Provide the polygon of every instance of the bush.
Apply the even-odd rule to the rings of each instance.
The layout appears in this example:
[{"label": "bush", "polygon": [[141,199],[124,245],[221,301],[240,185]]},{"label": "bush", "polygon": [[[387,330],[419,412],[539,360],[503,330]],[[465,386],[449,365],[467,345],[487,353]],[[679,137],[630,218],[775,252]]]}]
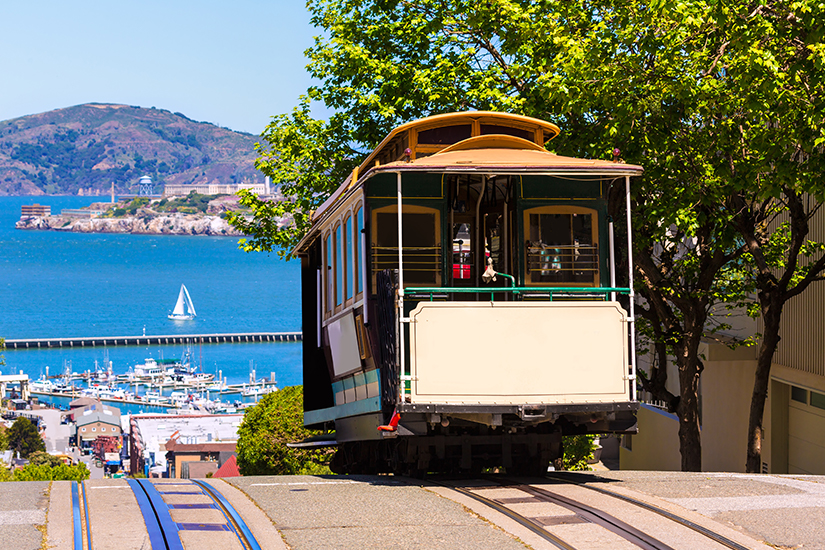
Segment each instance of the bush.
[{"label": "bush", "polygon": [[593,451],[595,447],[593,443],[597,435],[589,434],[583,434],[563,437],[563,469],[573,471],[587,471],[592,470],[587,461],[593,458]]},{"label": "bush", "polygon": [[47,481],[58,480],[81,481],[89,478],[90,473],[85,464],[81,463],[77,465],[70,466],[61,462],[53,467],[45,464],[35,464],[31,463],[20,469],[15,471],[13,475],[13,481]]},{"label": "bush", "polygon": [[333,451],[326,449],[289,449],[285,443],[300,441],[319,432],[303,428],[303,399],[302,386],[291,386],[266,395],[254,406],[247,410],[238,432],[237,459],[240,472],[244,475],[278,475],[327,474],[332,473],[325,464],[331,458]]}]

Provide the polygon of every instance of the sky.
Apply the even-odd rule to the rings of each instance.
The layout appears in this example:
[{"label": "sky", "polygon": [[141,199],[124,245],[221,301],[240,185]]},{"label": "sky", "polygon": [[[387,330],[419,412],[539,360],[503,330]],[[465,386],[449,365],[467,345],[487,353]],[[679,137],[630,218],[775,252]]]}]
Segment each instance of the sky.
[{"label": "sky", "polygon": [[312,81],[306,73],[303,53],[321,31],[311,26],[304,3],[299,0],[146,0],[138,1],[107,0],[5,0],[0,3],[0,121],[86,103],[115,103],[177,111],[194,120],[208,122],[239,131],[260,135],[274,115],[290,112]]}]

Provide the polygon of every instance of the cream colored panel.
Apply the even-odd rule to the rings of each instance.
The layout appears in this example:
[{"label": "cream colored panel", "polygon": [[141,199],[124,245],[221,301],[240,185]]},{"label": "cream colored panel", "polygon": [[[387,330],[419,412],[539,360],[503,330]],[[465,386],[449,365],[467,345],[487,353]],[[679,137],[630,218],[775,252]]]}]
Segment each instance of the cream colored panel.
[{"label": "cream colored panel", "polygon": [[789,473],[825,474],[825,417],[819,414],[819,410],[809,406],[792,403],[789,409],[789,433],[788,456]]},{"label": "cream colored panel", "polygon": [[620,401],[628,401],[627,323],[624,310],[615,302],[421,302],[410,315],[411,347],[412,402],[487,403],[570,403]]}]

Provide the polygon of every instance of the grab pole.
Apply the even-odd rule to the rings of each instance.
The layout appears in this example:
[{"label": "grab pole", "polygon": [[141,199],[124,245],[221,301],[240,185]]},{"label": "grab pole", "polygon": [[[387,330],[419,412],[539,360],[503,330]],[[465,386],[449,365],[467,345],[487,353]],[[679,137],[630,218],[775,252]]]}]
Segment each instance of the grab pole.
[{"label": "grab pole", "polygon": [[632,246],[631,221],[631,206],[630,183],[630,176],[625,176],[626,190],[626,208],[627,230],[628,257],[629,291],[629,314],[628,324],[630,332],[630,367],[631,401],[636,401],[636,363],[635,340],[635,302],[634,279],[633,274],[634,268]]}]

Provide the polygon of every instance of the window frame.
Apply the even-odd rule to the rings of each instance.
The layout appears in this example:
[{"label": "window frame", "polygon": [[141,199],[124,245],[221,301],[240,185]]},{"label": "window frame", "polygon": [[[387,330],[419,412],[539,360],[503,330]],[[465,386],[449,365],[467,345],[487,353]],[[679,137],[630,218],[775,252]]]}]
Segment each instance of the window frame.
[{"label": "window frame", "polygon": [[[570,205],[547,205],[523,209],[522,226],[523,237],[520,245],[521,251],[524,286],[553,287],[596,287],[600,286],[602,272],[601,257],[601,249],[599,239],[599,212],[594,208]],[[530,278],[528,241],[530,240],[530,216],[542,214],[585,214],[591,216],[591,229],[592,245],[596,247],[596,257],[597,269],[591,282],[576,282],[572,281],[562,282],[532,282]]]},{"label": "window frame", "polygon": [[[334,223],[331,231],[332,237],[333,261],[333,304],[333,312],[338,313],[343,310],[344,306],[343,297],[343,288],[344,274],[341,270],[341,255],[342,245],[340,238],[342,227],[341,220],[337,219]],[[342,283],[339,289],[339,275]]]},{"label": "window frame", "polygon": [[[363,268],[364,263],[366,259],[364,248],[363,232],[364,226],[364,206],[361,200],[353,206],[352,212],[352,216],[354,220],[353,226],[354,252],[353,257],[354,297],[354,302],[363,299],[364,291],[364,280],[367,270]],[[359,229],[359,218],[361,227]]]},{"label": "window frame", "polygon": [[[439,257],[437,264],[435,281],[431,283],[412,283],[405,277],[405,288],[424,287],[441,287],[443,283],[443,239],[441,223],[441,212],[440,208],[411,204],[402,204],[402,214],[433,214],[435,219],[435,247],[439,252]],[[371,209],[370,216],[371,227],[370,232],[370,245],[373,255],[372,261],[376,262],[377,238],[378,225],[377,220],[379,214],[390,213],[397,214],[398,207],[397,202],[380,207]],[[376,289],[377,271],[371,264],[370,269],[371,273],[370,278],[371,288]]]},{"label": "window frame", "polygon": [[334,258],[332,254],[333,249],[332,242],[332,231],[326,230],[323,235],[322,239],[323,269],[323,279],[322,283],[323,287],[324,313],[324,319],[328,318],[333,314],[334,308],[333,284],[334,276]]},{"label": "window frame", "polygon": [[344,297],[343,302],[346,307],[352,306],[354,302],[355,290],[355,285],[354,275],[355,267],[354,250],[355,242],[353,234],[353,216],[352,211],[348,209],[343,215],[341,225],[342,229],[343,241],[344,278],[343,285]]}]

